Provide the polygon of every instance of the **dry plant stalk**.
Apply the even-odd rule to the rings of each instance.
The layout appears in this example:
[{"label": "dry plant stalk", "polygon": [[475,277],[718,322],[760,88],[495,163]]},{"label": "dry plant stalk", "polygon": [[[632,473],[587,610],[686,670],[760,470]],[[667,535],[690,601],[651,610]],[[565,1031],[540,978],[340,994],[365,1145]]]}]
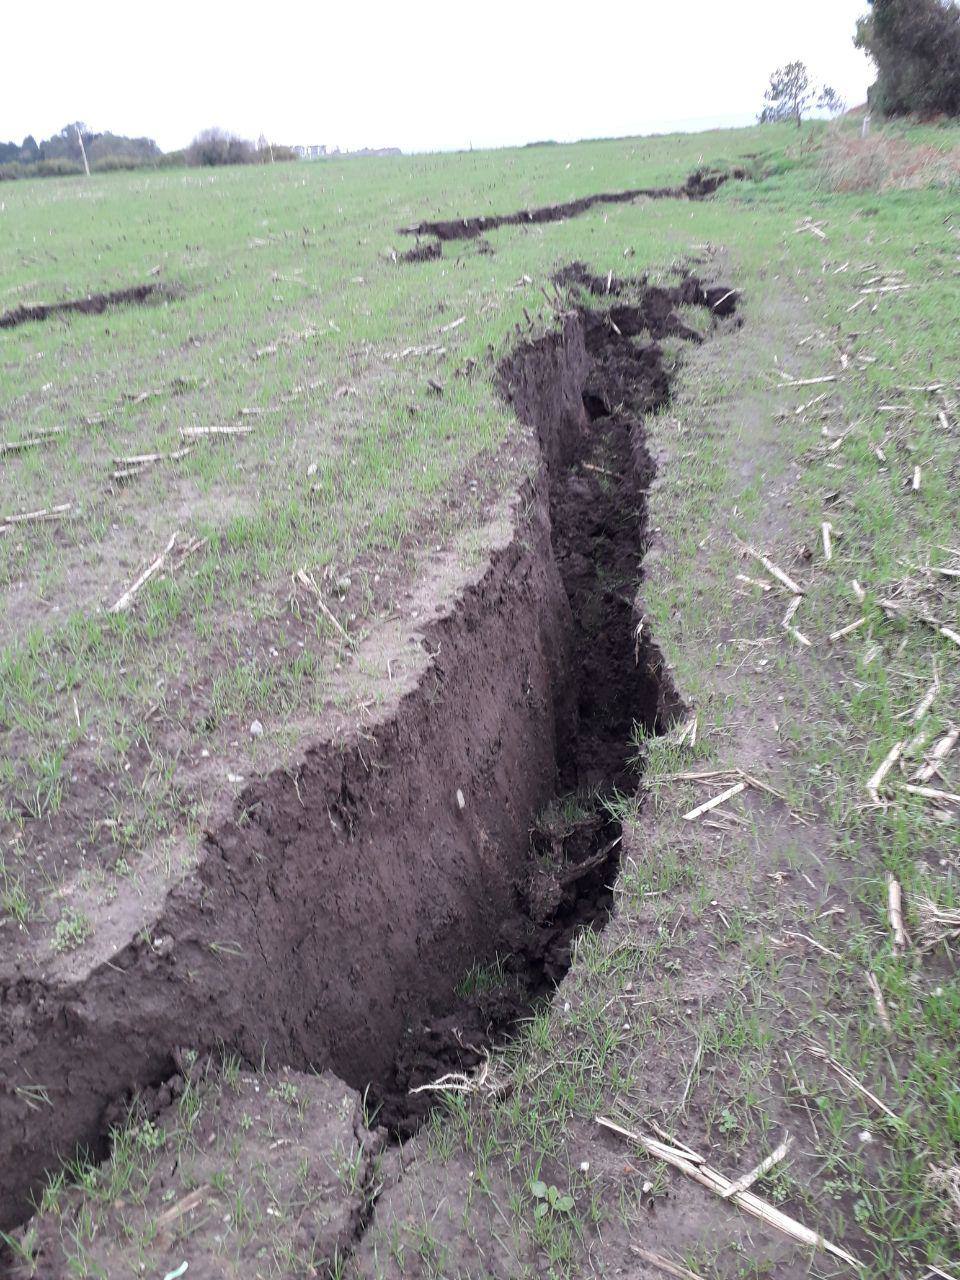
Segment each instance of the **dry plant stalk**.
[{"label": "dry plant stalk", "polygon": [[792,1137],[787,1133],[783,1141],[766,1157],[752,1169],[733,1182],[729,1188],[721,1193],[722,1198],[729,1199],[739,1193],[747,1190],[777,1164],[785,1158],[792,1143]]},{"label": "dry plant stalk", "polygon": [[793,594],[801,596],[805,594],[805,589],[799,585],[772,561],[762,553],[750,546],[744,546],[745,551],[760,563],[767,571]]},{"label": "dry plant stalk", "polygon": [[960,806],[960,794],[952,793],[933,787],[904,784],[903,788],[906,792],[930,799],[943,805],[953,805]]},{"label": "dry plant stalk", "polygon": [[72,510],[72,502],[67,502],[47,508],[13,514],[5,517],[0,517],[0,526],[10,526],[29,523],[42,522],[59,519]]},{"label": "dry plant stalk", "polygon": [[743,782],[738,782],[718,795],[683,815],[683,820],[692,821],[722,804],[745,790],[747,784]]},{"label": "dry plant stalk", "polygon": [[207,1193],[206,1188],[200,1187],[191,1191],[180,1200],[157,1217],[154,1225],[161,1230],[200,1205]]},{"label": "dry plant stalk", "polygon": [[758,579],[752,578],[739,572],[736,576],[736,580],[745,584],[758,588],[766,593],[773,589],[771,584]]},{"label": "dry plant stalk", "polygon": [[913,712],[911,718],[914,723],[918,723],[931,709],[939,691],[939,678],[935,671],[935,678],[922,699]]},{"label": "dry plant stalk", "polygon": [[171,537],[163,550],[148,567],[107,611],[112,614],[124,612],[130,608],[134,602],[137,595],[144,585],[160,572],[163,568],[167,557],[173,548],[179,535],[176,531]]},{"label": "dry plant stalk", "polygon": [[253,428],[245,426],[225,426],[189,427],[180,427],[180,436],[185,439],[194,439],[224,436],[244,436],[252,434]]},{"label": "dry plant stalk", "polygon": [[803,597],[798,595],[793,598],[793,599],[788,607],[781,624],[784,629],[789,628],[792,621],[802,603]]},{"label": "dry plant stalk", "polygon": [[902,952],[909,944],[909,939],[905,927],[903,914],[901,886],[894,876],[890,875],[888,879],[888,915],[893,938],[894,952]]},{"label": "dry plant stalk", "polygon": [[788,626],[784,629],[790,635],[803,647],[812,647],[812,642],[797,628],[793,626]]},{"label": "dry plant stalk", "polygon": [[300,568],[294,576],[294,580],[309,590],[314,596],[321,612],[349,646],[353,647],[356,643],[324,602],[320,589],[313,577],[304,568]]},{"label": "dry plant stalk", "polygon": [[853,1255],[760,1198],[750,1191],[736,1191],[732,1182],[722,1174],[710,1168],[698,1158],[645,1135],[628,1130],[605,1117],[597,1117],[597,1124],[645,1148],[650,1154],[675,1168],[721,1197],[729,1190],[731,1201],[746,1212],[787,1235],[800,1244],[825,1251],[855,1267],[863,1266]]},{"label": "dry plant stalk", "polygon": [[659,1254],[636,1245],[630,1245],[630,1251],[634,1254],[666,1274],[680,1280],[702,1280],[699,1276],[687,1268],[673,1262]]},{"label": "dry plant stalk", "polygon": [[892,1034],[892,1025],[879,982],[874,973],[868,971],[866,975],[868,985],[870,989],[881,1025],[888,1034]]},{"label": "dry plant stalk", "polygon": [[825,520],[821,525],[821,532],[824,555],[825,560],[828,562],[832,560],[832,524]]},{"label": "dry plant stalk", "polygon": [[887,775],[901,757],[905,744],[902,740],[892,746],[878,768],[866,783],[866,789],[874,804],[880,804],[879,789]]},{"label": "dry plant stalk", "polygon": [[779,385],[783,388],[790,387],[802,387],[825,384],[833,382],[837,380],[837,375],[829,375],[819,377],[803,379],[793,379],[784,381]]},{"label": "dry plant stalk", "polygon": [[851,1087],[865,1098],[878,1110],[895,1122],[899,1124],[899,1119],[893,1111],[875,1094],[860,1082],[856,1077],[819,1045],[809,1042],[808,1049],[811,1054],[823,1061]]},{"label": "dry plant stalk", "polygon": [[831,633],[828,637],[828,641],[831,643],[838,641],[855,632],[866,623],[866,617],[862,616],[853,622]]},{"label": "dry plant stalk", "polygon": [[930,753],[927,762],[915,775],[917,781],[927,783],[937,774],[942,763],[952,751],[960,738],[960,726],[952,726],[943,737],[935,744]]}]

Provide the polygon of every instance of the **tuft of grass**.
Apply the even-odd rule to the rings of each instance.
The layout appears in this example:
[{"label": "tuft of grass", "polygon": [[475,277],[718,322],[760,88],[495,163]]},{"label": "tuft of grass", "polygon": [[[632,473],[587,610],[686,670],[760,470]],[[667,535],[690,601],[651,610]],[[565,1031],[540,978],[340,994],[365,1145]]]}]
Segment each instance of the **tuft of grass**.
[{"label": "tuft of grass", "polygon": [[93,932],[93,924],[83,912],[73,908],[67,908],[61,915],[54,929],[51,945],[54,951],[61,954],[75,949],[82,945]]}]

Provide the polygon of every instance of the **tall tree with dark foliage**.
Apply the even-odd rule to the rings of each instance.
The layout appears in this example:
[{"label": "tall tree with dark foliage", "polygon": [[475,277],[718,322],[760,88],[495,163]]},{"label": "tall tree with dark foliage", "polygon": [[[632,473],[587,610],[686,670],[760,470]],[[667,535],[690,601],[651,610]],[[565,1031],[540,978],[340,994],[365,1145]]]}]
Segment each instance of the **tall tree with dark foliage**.
[{"label": "tall tree with dark foliage", "polygon": [[872,57],[877,67],[877,80],[870,90],[870,106],[889,115],[916,113],[925,116],[939,114],[960,115],[960,10],[954,0],[869,0],[871,12],[859,21],[855,43]]}]

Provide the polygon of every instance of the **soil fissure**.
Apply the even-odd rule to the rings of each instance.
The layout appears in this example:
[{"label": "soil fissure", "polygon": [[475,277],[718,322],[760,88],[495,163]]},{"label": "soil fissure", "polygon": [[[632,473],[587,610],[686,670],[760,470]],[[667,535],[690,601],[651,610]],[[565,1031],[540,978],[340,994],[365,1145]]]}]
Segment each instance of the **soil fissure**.
[{"label": "soil fissure", "polygon": [[[469,1071],[565,975],[577,931],[604,924],[620,854],[616,795],[636,786],[636,725],[646,734],[662,728],[679,706],[635,605],[645,540],[645,493],[654,471],[643,442],[642,417],[668,400],[670,375],[660,339],[684,335],[675,306],[696,303],[715,316],[711,292],[690,276],[671,290],[617,280],[619,320],[591,303],[598,281],[577,266],[563,276],[572,304],[554,332],[522,345],[499,367],[499,388],[539,442],[540,465],[516,507],[513,532],[448,614],[423,630],[429,664],[420,682],[356,742],[310,743],[301,762],[245,786],[232,811],[210,820],[197,872],[173,887],[152,926],[78,980],[0,979],[0,1101],[0,1227],[21,1219],[45,1170],[77,1143],[105,1153],[106,1125],[120,1098],[170,1077],[179,1048],[233,1052],[248,1064],[331,1071],[380,1106],[379,1121],[400,1138],[416,1130],[433,1098],[413,1090],[450,1070]],[[19,1082],[49,1081],[49,1107],[27,1107]]]},{"label": "soil fissure", "polygon": [[[598,193],[567,202],[523,210],[504,215],[476,216],[453,220],[425,220],[411,226],[398,229],[400,234],[436,237],[440,242],[478,238],[485,233],[507,225],[523,225],[553,222],[581,215],[597,205],[627,203],[639,198],[658,199],[703,199],[713,194],[726,182],[732,179],[742,180],[747,176],[744,170],[738,168],[728,172],[713,170],[695,170],[682,186],[630,189],[622,191]],[[419,248],[404,254],[402,261],[413,262],[426,260],[439,256],[437,251]]]},{"label": "soil fissure", "polygon": [[48,303],[21,305],[0,314],[0,329],[11,328],[30,322],[39,322],[55,316],[65,316],[72,313],[91,314],[100,314],[111,307],[145,305],[168,299],[175,299],[181,296],[180,291],[160,282],[153,282],[110,291],[91,294],[80,298]]}]

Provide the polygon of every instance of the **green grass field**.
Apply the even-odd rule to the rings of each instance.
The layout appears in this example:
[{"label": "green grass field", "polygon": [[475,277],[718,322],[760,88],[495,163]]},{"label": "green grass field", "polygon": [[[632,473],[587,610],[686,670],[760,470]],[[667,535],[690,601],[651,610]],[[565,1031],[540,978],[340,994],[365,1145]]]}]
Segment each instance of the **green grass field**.
[{"label": "green grass field", "polygon": [[[960,748],[923,782],[941,798],[903,789],[960,717],[960,376],[960,213],[955,186],[834,193],[821,177],[826,128],[776,128],[454,155],[15,183],[0,193],[0,310],[159,278],[183,294],[159,304],[0,330],[0,440],[40,443],[0,454],[0,518],[70,503],[62,518],[0,529],[0,832],[0,949],[27,968],[88,945],[102,907],[148,863],[170,882],[189,864],[197,831],[217,794],[278,761],[344,700],[346,649],[403,606],[403,589],[429,550],[478,529],[488,500],[516,485],[515,424],[492,388],[493,362],[525,331],[555,322],[543,292],[557,267],[579,258],[597,273],[666,275],[675,263],[699,258],[742,291],[744,328],[683,357],[676,402],[647,427],[664,458],[650,516],[659,533],[643,586],[647,621],[697,722],[697,740],[644,742],[646,804],[624,806],[639,835],[617,886],[617,915],[604,934],[586,934],[561,993],[495,1063],[509,1090],[449,1097],[419,1139],[415,1171],[383,1197],[354,1265],[359,1275],[598,1276],[630,1263],[633,1237],[697,1276],[957,1276],[960,1221],[960,993],[952,948],[960,931]],[[860,1271],[793,1247],[629,1145],[614,1157],[594,1122],[603,1113],[642,1131],[649,1116],[735,1178],[792,1131],[794,1150],[755,1190],[856,1255]],[[602,207],[566,222],[490,232],[490,254],[471,242],[445,244],[442,260],[401,266],[398,227],[424,219],[506,212],[601,191],[680,182],[698,164],[745,165],[753,176],[704,202],[648,201]],[[432,1170],[472,1170],[467,1204],[439,1228]],[[147,584],[129,612],[107,611],[176,534],[171,572]],[[740,777],[739,768],[779,795],[751,786],[703,824],[681,816]],[[304,567],[339,620],[306,621],[291,578]],[[742,547],[759,547],[805,590],[786,626],[791,597]],[[960,128],[895,129],[896,137],[944,150],[960,146]],[[889,880],[902,890],[909,941],[892,945]],[[191,449],[117,483],[126,457]],[[866,783],[898,743],[901,753],[872,798]],[[191,428],[227,426],[249,433],[190,438]],[[496,1236],[495,1263],[476,1241]]]},{"label": "green grass field", "polygon": [[[287,725],[329,706],[341,636],[289,631],[291,575],[304,566],[320,580],[351,579],[341,613],[355,637],[392,609],[391,584],[416,563],[417,549],[479,516],[471,480],[489,493],[510,482],[489,467],[510,426],[485,374],[488,345],[502,351],[515,324],[544,304],[540,291],[552,270],[617,225],[614,217],[496,237],[495,256],[452,245],[444,261],[402,268],[394,258],[410,244],[396,229],[432,213],[507,211],[534,200],[565,199],[629,183],[667,183],[702,160],[703,139],[673,139],[393,161],[277,166],[266,172],[168,173],[16,185],[5,196],[0,302],[4,308],[119,288],[156,277],[184,292],[179,301],[23,326],[0,335],[4,443],[39,439],[39,445],[0,455],[0,513],[7,516],[70,505],[63,519],[7,528],[0,540],[5,605],[2,632],[3,816],[15,838],[3,872],[23,923],[42,921],[65,871],[96,877],[119,860],[135,873],[139,849],[194,819],[204,804],[198,771],[217,786],[246,773],[251,746],[262,761],[291,746]],[[78,843],[65,836],[51,866],[34,866],[48,826],[74,826],[87,806],[71,794],[79,786],[108,790],[110,811]],[[176,534],[174,553],[203,541],[180,571],[153,585],[135,611],[107,612]],[[709,138],[712,161],[735,160],[768,139],[730,133]],[[181,432],[210,427],[246,428],[250,434],[192,439]],[[168,455],[120,483],[111,477],[149,454]],[[636,229],[626,224],[607,256],[617,267]],[[252,744],[246,729],[256,719],[266,732]],[[444,499],[451,489],[466,492],[452,511]],[[203,750],[220,765],[199,767]]]}]

